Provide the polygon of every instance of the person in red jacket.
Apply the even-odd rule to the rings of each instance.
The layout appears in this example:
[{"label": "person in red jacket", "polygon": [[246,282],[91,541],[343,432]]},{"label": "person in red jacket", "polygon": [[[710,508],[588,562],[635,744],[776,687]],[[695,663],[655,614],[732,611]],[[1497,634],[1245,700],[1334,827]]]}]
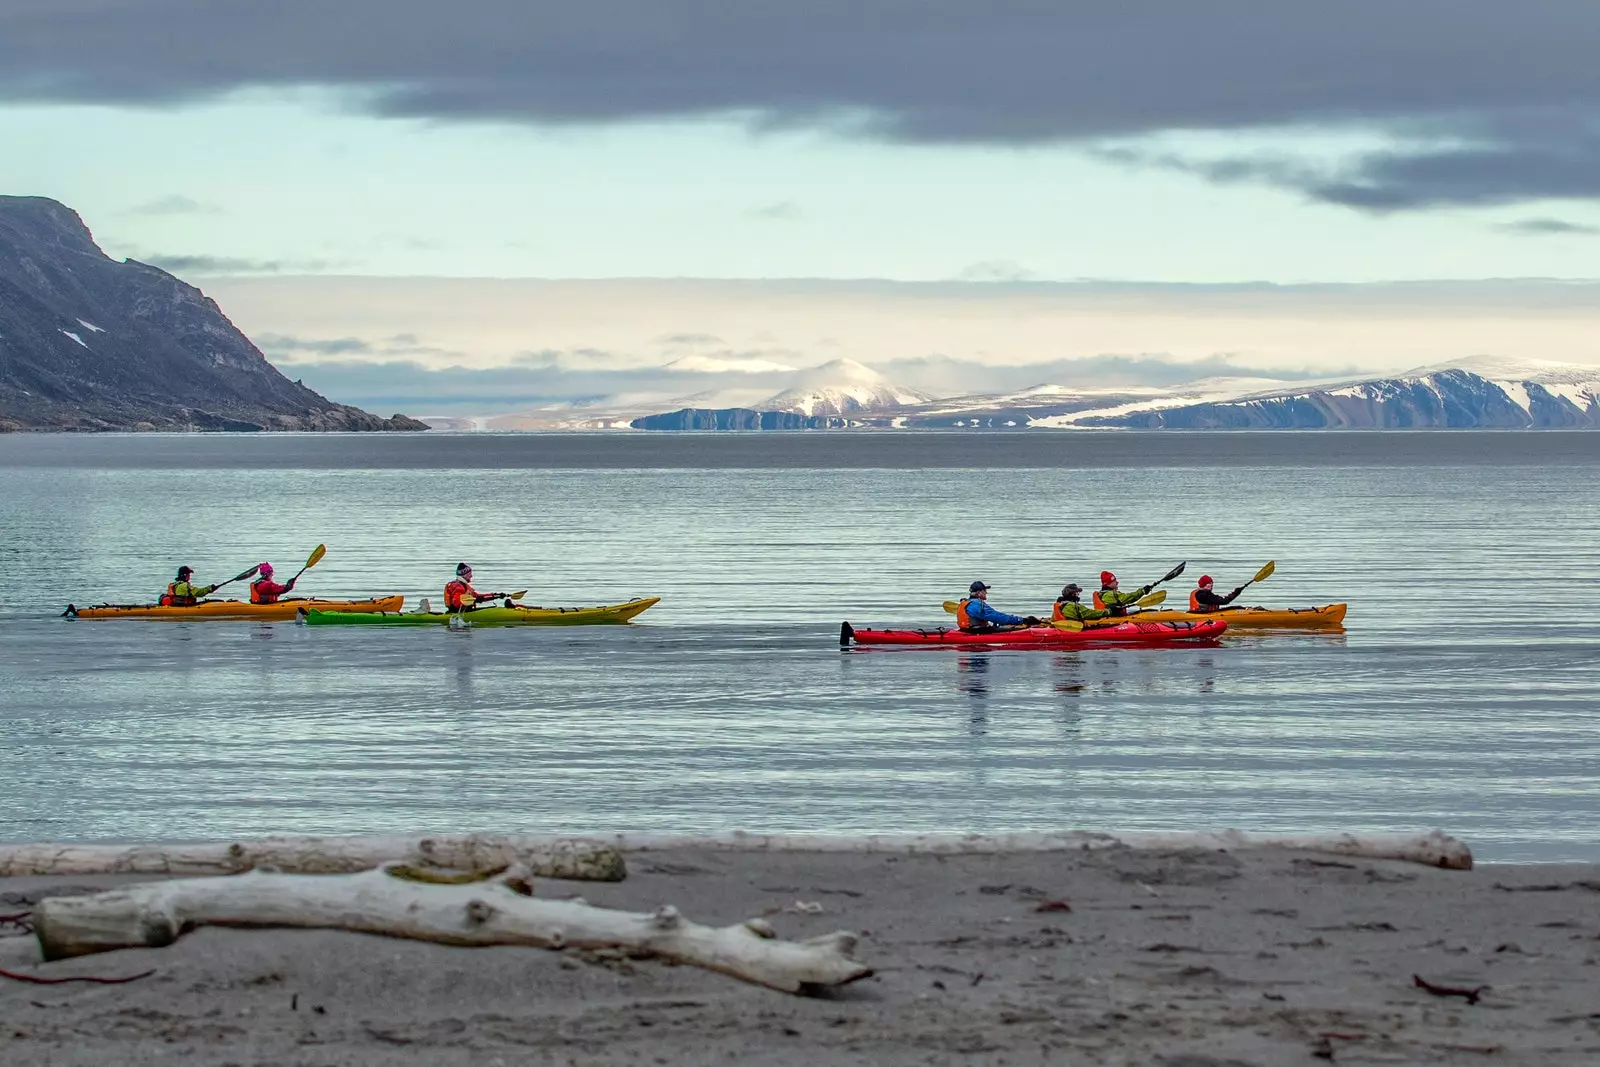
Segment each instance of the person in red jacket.
[{"label": "person in red jacket", "polygon": [[287,584],[280,584],[273,581],[274,569],[270,563],[264,561],[259,567],[258,578],[250,584],[250,602],[254,604],[270,604],[277,603],[281,596],[293,589],[296,581],[293,577]]},{"label": "person in red jacket", "polygon": [[469,611],[479,606],[490,606],[494,600],[506,597],[507,593],[478,593],[471,584],[473,570],[467,563],[459,563],[456,569],[457,577],[446,585],[444,592],[446,610],[451,611]]}]

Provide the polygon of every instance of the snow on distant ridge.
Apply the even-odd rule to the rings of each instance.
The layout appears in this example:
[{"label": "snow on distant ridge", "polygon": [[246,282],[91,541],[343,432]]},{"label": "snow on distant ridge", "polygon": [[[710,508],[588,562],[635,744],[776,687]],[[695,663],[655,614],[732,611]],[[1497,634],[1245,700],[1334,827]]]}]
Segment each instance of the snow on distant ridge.
[{"label": "snow on distant ridge", "polygon": [[759,409],[796,412],[809,416],[846,414],[852,412],[885,410],[925,403],[933,398],[922,392],[894,384],[883,374],[854,360],[841,358],[798,373],[790,387],[756,405]]}]

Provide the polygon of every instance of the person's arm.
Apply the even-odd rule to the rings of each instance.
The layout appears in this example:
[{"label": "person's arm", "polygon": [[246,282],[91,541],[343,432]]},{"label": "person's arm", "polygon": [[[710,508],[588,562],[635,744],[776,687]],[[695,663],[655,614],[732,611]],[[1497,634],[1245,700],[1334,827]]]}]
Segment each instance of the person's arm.
[{"label": "person's arm", "polygon": [[1127,592],[1117,591],[1102,591],[1101,599],[1108,607],[1131,606],[1149,592],[1149,586]]},{"label": "person's arm", "polygon": [[1220,599],[1219,606],[1232,603],[1243,591],[1244,587],[1237,587],[1226,597]]},{"label": "person's arm", "polygon": [[974,599],[968,604],[968,616],[975,622],[986,623],[997,625],[1022,625],[1026,622],[1024,618],[1001,612],[991,606],[985,601]]}]

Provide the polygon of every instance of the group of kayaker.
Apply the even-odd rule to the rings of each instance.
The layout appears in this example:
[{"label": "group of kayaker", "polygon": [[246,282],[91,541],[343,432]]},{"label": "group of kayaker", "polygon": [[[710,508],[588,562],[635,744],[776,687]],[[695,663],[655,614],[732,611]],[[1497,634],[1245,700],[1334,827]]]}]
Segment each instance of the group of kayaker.
[{"label": "group of kayaker", "polygon": [[[480,593],[472,585],[473,569],[463,561],[455,568],[455,578],[447,583],[444,589],[444,598],[447,610],[455,612],[470,611],[477,607],[488,606],[509,595],[501,592]],[[211,585],[198,585],[193,582],[193,569],[186,565],[177,569],[175,580],[168,585],[158,602],[161,606],[176,607],[192,606],[228,582]],[[275,571],[270,562],[263,562],[238,577],[256,576],[249,586],[249,601],[253,604],[274,604],[295,587],[298,575],[283,584],[274,580]]]},{"label": "group of kayaker", "polygon": [[[1065,585],[1052,610],[1051,621],[1087,622],[1109,618],[1127,616],[1130,608],[1151,592],[1153,583],[1125,592],[1121,590],[1116,574],[1108,570],[1100,574],[1101,588],[1092,595],[1092,608],[1081,603],[1082,587],[1075,583]],[[1040,625],[1045,621],[1033,615],[1018,616],[999,611],[987,602],[989,586],[980,580],[970,583],[968,597],[958,603],[956,613],[958,628],[967,632],[980,632],[997,628]],[[1203,574],[1189,597],[1189,611],[1193,613],[1216,612],[1230,604],[1243,592],[1243,585],[1224,596],[1215,593],[1213,578]]]},{"label": "group of kayaker", "polygon": [[[158,599],[159,606],[182,607],[192,606],[228,582],[211,585],[197,585],[192,581],[193,569],[186,565],[178,568],[174,581],[168,584],[165,591]],[[298,575],[287,583],[278,583],[273,580],[274,570],[270,562],[264,562],[244,573],[257,575],[249,587],[249,599],[252,604],[276,604],[284,594],[293,590]]]}]

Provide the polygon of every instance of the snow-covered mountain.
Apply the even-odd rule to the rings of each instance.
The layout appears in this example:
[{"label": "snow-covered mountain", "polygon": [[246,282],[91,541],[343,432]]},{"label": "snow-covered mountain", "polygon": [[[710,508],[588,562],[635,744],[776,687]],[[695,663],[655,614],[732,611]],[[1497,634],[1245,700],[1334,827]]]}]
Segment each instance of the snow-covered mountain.
[{"label": "snow-covered mountain", "polygon": [[893,383],[881,373],[851,359],[841,358],[797,373],[789,387],[754,406],[761,410],[792,412],[808,416],[845,414],[869,411],[886,411],[929,402],[932,398],[926,394]]},{"label": "snow-covered mountain", "polygon": [[1420,368],[1389,377],[1324,382],[1198,398],[1182,404],[1137,403],[1113,409],[1085,410],[1046,423],[1059,426],[1195,429],[1229,428],[1344,429],[1453,428],[1523,429],[1528,428],[1600,428],[1600,367],[1555,362],[1476,357],[1437,366]]}]

